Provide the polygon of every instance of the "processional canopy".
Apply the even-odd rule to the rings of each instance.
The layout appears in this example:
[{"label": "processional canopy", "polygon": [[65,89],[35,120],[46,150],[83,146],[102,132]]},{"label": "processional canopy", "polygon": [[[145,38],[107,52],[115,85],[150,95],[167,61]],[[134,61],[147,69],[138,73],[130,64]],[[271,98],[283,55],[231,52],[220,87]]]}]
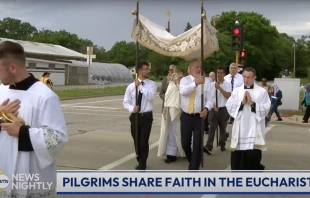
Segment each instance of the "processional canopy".
[{"label": "processional canopy", "polygon": [[[167,32],[166,28],[156,24],[140,14],[139,17],[139,23],[137,24],[136,18],[134,21],[131,37],[137,41],[141,45],[147,48],[165,56],[176,57],[182,58],[186,60],[190,60],[194,59],[201,58],[201,24],[200,24],[181,34],[177,36],[174,36],[168,32]],[[204,49],[204,59],[209,57],[215,52],[219,50],[219,45],[217,37],[217,31],[204,17],[203,21]]]}]

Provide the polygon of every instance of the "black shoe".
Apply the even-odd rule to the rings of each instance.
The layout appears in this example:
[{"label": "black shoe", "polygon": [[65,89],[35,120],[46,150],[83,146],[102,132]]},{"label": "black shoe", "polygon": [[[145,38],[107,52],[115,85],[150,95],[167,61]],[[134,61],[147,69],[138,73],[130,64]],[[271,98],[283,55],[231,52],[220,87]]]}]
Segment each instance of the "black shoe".
[{"label": "black shoe", "polygon": [[205,147],[204,146],[203,151],[209,155],[212,155],[212,151]]},{"label": "black shoe", "polygon": [[176,161],[177,159],[177,157],[175,156],[167,155],[167,158],[165,159],[165,163],[171,163]]},{"label": "black shoe", "polygon": [[231,121],[229,121],[228,124],[233,124],[233,122]]},{"label": "black shoe", "polygon": [[135,167],[135,170],[139,170],[139,165],[138,163]]},{"label": "black shoe", "polygon": [[282,118],[281,118],[276,121],[282,121]]},{"label": "black shoe", "polygon": [[221,146],[221,151],[225,151],[226,150],[225,146]]},{"label": "black shoe", "polygon": [[226,132],[226,138],[229,138],[229,134],[230,133]]}]

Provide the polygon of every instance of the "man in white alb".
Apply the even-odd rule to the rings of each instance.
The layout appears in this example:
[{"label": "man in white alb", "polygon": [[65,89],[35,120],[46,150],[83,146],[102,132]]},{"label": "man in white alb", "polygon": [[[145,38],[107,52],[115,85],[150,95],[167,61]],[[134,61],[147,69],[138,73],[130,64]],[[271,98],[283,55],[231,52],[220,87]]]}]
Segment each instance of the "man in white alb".
[{"label": "man in white alb", "polygon": [[[0,43],[0,78],[3,84],[0,87],[0,101],[6,101],[1,108],[2,119],[0,137],[0,170],[10,179],[9,186],[0,193],[0,198],[11,198],[16,197],[20,198],[37,197],[41,197],[48,198],[56,196],[56,155],[68,140],[66,124],[58,96],[44,84],[28,73],[25,65],[26,61],[25,53],[23,48],[20,44],[9,41],[4,41]],[[12,182],[12,174],[24,174],[28,175],[39,174],[39,182],[48,182],[52,184],[49,188],[23,189],[12,189],[12,183],[18,185],[15,180]],[[8,102],[7,98],[11,101],[19,99],[21,105],[17,106],[12,103],[15,108],[7,107],[11,105],[4,105]]]},{"label": "man in white alb", "polygon": [[227,111],[234,119],[231,141],[231,170],[264,170],[265,166],[261,165],[262,151],[267,150],[266,144],[265,131],[266,133],[265,124],[265,118],[269,111],[271,104],[268,94],[265,89],[254,83],[256,76],[256,71],[252,68],[245,68],[243,71],[244,85],[235,89],[226,104]]},{"label": "man in white alb", "polygon": [[[150,72],[149,62],[141,61],[137,66],[136,70],[138,74],[138,80],[136,80],[127,87],[124,98],[123,104],[124,108],[128,110],[131,113],[129,118],[131,123],[131,134],[134,141],[135,148],[137,156],[136,157],[138,164],[134,169],[141,170],[145,170],[149,152],[149,139],[151,131],[153,120],[153,104],[154,100],[157,90],[157,84],[153,81],[148,79]],[[137,114],[137,130],[136,132],[136,112]],[[138,94],[136,94],[136,86],[138,89]],[[137,105],[136,102],[136,95],[137,97]]]},{"label": "man in white alb", "polygon": [[[241,86],[242,84],[243,86],[243,79],[242,75],[238,73],[238,65],[235,63],[231,63],[229,67],[229,74],[224,77],[224,80],[231,84],[232,90]],[[230,119],[229,124],[232,124],[233,120],[233,119],[231,116]],[[227,135],[228,137],[228,134]]]},{"label": "man in white alb", "polygon": [[[182,78],[180,84],[181,106],[182,111],[181,116],[181,138],[182,146],[189,164],[188,170],[199,170],[201,159],[201,154],[202,150],[201,146],[202,142],[201,129],[201,118],[205,119],[209,110],[214,106],[211,99],[210,88],[210,82],[208,82],[204,76],[201,76],[201,62],[197,60],[192,60],[190,65],[189,70],[190,75]],[[201,108],[201,85],[204,84],[204,96],[203,105]],[[192,137],[193,139],[193,151],[191,147],[192,143]]]},{"label": "man in white alb", "polygon": [[164,107],[162,116],[161,127],[161,131],[159,141],[158,152],[158,156],[161,157],[166,156],[165,162],[168,163],[175,162],[177,159],[177,157],[184,157],[185,155],[181,143],[180,120],[181,111],[180,104],[180,97],[179,88],[180,80],[183,76],[182,72],[178,72],[175,67],[172,71],[170,70],[167,78],[168,86],[165,95]]},{"label": "man in white alb", "polygon": [[[218,68],[217,71],[217,82],[212,82],[210,92],[212,96],[213,106],[213,107],[209,112],[208,119],[210,126],[207,143],[204,147],[204,152],[210,155],[212,154],[214,138],[218,127],[219,127],[220,131],[219,140],[219,145],[221,149],[221,151],[225,151],[226,142],[227,138],[226,133],[227,121],[229,117],[229,115],[226,108],[226,104],[227,100],[230,96],[232,91],[231,88],[231,84],[226,81],[224,81],[225,69],[223,68]],[[216,98],[217,100],[217,107],[216,104]],[[216,96],[216,92],[217,94],[217,99]]]}]

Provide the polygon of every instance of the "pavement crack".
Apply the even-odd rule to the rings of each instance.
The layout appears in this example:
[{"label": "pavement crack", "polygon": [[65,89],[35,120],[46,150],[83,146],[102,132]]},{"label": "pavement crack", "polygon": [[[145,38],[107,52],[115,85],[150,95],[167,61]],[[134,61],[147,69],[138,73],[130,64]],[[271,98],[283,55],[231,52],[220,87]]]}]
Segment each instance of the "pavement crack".
[{"label": "pavement crack", "polygon": [[80,135],[82,135],[88,132],[96,131],[98,129],[93,129],[91,130],[78,130],[79,133],[77,134],[70,135],[70,137]]}]

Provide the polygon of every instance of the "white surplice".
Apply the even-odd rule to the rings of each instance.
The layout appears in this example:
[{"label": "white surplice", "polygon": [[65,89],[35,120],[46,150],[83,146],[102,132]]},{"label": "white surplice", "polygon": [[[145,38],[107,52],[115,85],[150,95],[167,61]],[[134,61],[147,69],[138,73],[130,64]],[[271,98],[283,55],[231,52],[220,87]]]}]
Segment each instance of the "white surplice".
[{"label": "white surplice", "polygon": [[185,154],[182,148],[181,142],[180,121],[181,110],[180,105],[180,101],[179,86],[173,82],[168,84],[167,90],[165,94],[164,109],[167,112],[162,114],[161,128],[160,139],[159,137],[158,157],[162,157],[168,155],[176,156],[185,157]]},{"label": "white surplice", "polygon": [[[58,96],[42,82],[38,81],[31,86],[27,91],[9,89],[9,86],[0,85],[0,103],[1,103],[8,98],[12,101],[18,98],[21,102],[18,116],[24,119],[26,125],[30,126],[29,130],[29,134],[32,145],[34,151],[25,152],[23,151],[18,151],[19,139],[16,137],[11,136],[5,131],[1,129],[0,136],[0,170],[8,177],[10,182],[8,187],[4,189],[0,196],[2,198],[24,198],[41,197],[48,198],[56,196],[56,163],[55,159],[56,155],[63,146],[68,140],[67,129],[66,124]],[[40,182],[53,182],[50,189],[12,190],[12,174],[20,174],[18,173],[29,174],[39,174]]]},{"label": "white surplice", "polygon": [[[266,132],[265,125],[265,118],[269,111],[271,104],[268,94],[265,89],[261,87],[254,83],[254,89],[244,89],[244,85],[243,85],[233,90],[231,97],[228,100],[226,104],[227,110],[230,115],[235,119],[233,124],[231,142],[231,150],[246,150],[259,149],[263,151],[267,151],[265,133]],[[252,101],[256,103],[256,113],[251,112],[251,106],[248,104],[244,105],[243,110],[239,111],[245,92],[245,91],[249,91]]]}]

